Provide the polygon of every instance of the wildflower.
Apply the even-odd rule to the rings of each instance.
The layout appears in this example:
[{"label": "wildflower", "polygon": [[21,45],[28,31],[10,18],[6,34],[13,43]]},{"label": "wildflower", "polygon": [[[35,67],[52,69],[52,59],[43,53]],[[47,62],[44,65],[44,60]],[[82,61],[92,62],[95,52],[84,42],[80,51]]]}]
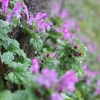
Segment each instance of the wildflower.
[{"label": "wildflower", "polygon": [[39,12],[36,16],[35,20],[33,21],[37,22],[43,20],[49,16],[45,13]]},{"label": "wildflower", "polygon": [[62,100],[62,98],[60,94],[53,93],[50,99],[51,100]]},{"label": "wildflower", "polygon": [[50,29],[50,28],[53,24],[50,22],[44,22],[43,24],[44,26],[47,30],[48,32]]},{"label": "wildflower", "polygon": [[32,61],[32,65],[29,69],[30,72],[35,72],[33,73],[38,74],[39,70],[39,64],[37,59],[35,58],[33,58]]},{"label": "wildflower", "polygon": [[62,19],[66,18],[67,14],[66,9],[63,8],[60,14],[60,18]]},{"label": "wildflower", "polygon": [[8,4],[9,4],[9,0],[0,0],[0,1],[2,4],[2,9],[4,12],[5,14],[7,12]]},{"label": "wildflower", "polygon": [[52,58],[55,58],[57,56],[57,52],[55,52],[52,54]]},{"label": "wildflower", "polygon": [[60,92],[69,91],[69,92],[73,92],[75,88],[75,86],[74,86],[77,81],[78,81],[77,77],[75,77],[75,75],[73,71],[71,70],[69,71],[68,71],[61,77],[60,78],[58,81],[59,84],[58,85],[56,89]]},{"label": "wildflower", "polygon": [[54,8],[54,12],[57,16],[59,12],[59,5],[57,3]]},{"label": "wildflower", "polygon": [[20,12],[21,2],[17,2],[14,8],[13,9],[11,14],[7,14],[6,19],[6,21],[10,21],[13,16],[16,15],[18,19],[19,18],[21,17]]},{"label": "wildflower", "polygon": [[98,61],[99,63],[100,61],[100,54],[99,54],[97,59]]},{"label": "wildflower", "polygon": [[85,76],[87,76],[88,77],[86,81],[86,84],[89,85],[90,85],[90,84],[93,79],[98,73],[98,71],[92,71],[86,68],[84,72],[85,72],[84,75]]},{"label": "wildflower", "polygon": [[38,30],[44,32],[45,34],[46,30],[45,32],[45,26],[43,25],[43,21],[39,21],[37,25],[38,26]]},{"label": "wildflower", "polygon": [[29,20],[27,22],[29,25],[33,25],[32,24],[34,20],[34,15],[32,14],[30,14]]},{"label": "wildflower", "polygon": [[32,24],[34,20],[34,15],[32,14],[29,15],[28,9],[26,5],[24,5],[23,9],[24,7],[24,12],[26,15],[27,19],[27,23],[30,25],[32,25]]},{"label": "wildflower", "polygon": [[100,93],[100,79],[99,79],[96,84],[96,88],[94,93],[95,95],[99,95]]},{"label": "wildflower", "polygon": [[24,7],[24,13],[26,14],[27,20],[28,22],[29,20],[29,13],[26,5],[24,5],[23,9]]},{"label": "wildflower", "polygon": [[88,47],[88,51],[91,53],[95,53],[97,50],[96,46],[94,44],[90,43],[86,46]]},{"label": "wildflower", "polygon": [[56,83],[56,79],[57,75],[55,71],[56,70],[50,70],[46,68],[45,67],[42,71],[40,76],[36,76],[34,80],[34,81],[40,85],[40,86],[44,86],[46,88],[50,88],[54,83],[55,81]]},{"label": "wildflower", "polygon": [[53,23],[48,23],[41,21],[36,22],[39,24],[37,24],[38,30],[39,30],[45,33],[46,33],[46,29],[49,31],[52,24]]},{"label": "wildflower", "polygon": [[72,41],[69,33],[67,29],[63,29],[63,35],[62,40],[68,39],[69,42],[72,43]]}]

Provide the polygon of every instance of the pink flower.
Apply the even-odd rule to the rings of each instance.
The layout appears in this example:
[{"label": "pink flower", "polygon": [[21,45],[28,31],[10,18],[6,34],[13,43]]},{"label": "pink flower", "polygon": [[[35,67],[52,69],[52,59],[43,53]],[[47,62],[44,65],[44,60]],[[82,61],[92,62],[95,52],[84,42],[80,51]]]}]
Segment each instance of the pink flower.
[{"label": "pink flower", "polygon": [[86,84],[89,85],[90,85],[90,84],[93,79],[98,73],[98,71],[92,71],[86,68],[84,72],[85,72],[84,75],[85,76],[87,76],[88,77],[86,81]]},{"label": "pink flower", "polygon": [[32,65],[29,69],[30,72],[35,72],[33,73],[38,74],[39,70],[39,64],[37,59],[35,58],[33,58],[32,61]]},{"label": "pink flower", "polygon": [[97,82],[97,85],[100,86],[100,78]]},{"label": "pink flower", "polygon": [[72,70],[67,71],[61,78],[60,76],[60,79],[58,81],[59,85],[58,83],[57,90],[61,92],[67,91],[72,92],[73,92],[75,88],[74,84],[75,86],[75,84],[78,80],[78,78],[77,78]]},{"label": "pink flower", "polygon": [[42,21],[39,21],[37,25],[38,26],[38,30],[44,32],[45,34],[46,30],[45,32],[45,27]]},{"label": "pink flower", "polygon": [[32,14],[30,14],[30,17],[28,21],[27,21],[29,25],[33,25],[32,24],[34,20],[34,15]]},{"label": "pink flower", "polygon": [[26,15],[27,19],[27,23],[30,25],[32,25],[32,24],[34,20],[34,15],[32,14],[29,15],[29,13],[26,5],[24,5],[24,12]]},{"label": "pink flower", "polygon": [[76,21],[73,19],[69,19],[63,23],[61,27],[62,28],[66,28],[70,31],[74,30],[75,32],[73,33],[81,31],[80,30],[80,28]]},{"label": "pink flower", "polygon": [[2,9],[4,12],[5,14],[7,12],[8,4],[9,4],[9,0],[1,0],[0,2],[2,2]]},{"label": "pink flower", "polygon": [[68,39],[69,42],[72,43],[72,41],[69,33],[67,29],[63,29],[63,35],[62,40]]},{"label": "pink flower", "polygon": [[96,95],[100,95],[100,79],[99,79],[96,84],[96,88],[94,94]]},{"label": "pink flower", "polygon": [[40,76],[36,76],[34,80],[35,82],[41,86],[44,86],[46,88],[50,88],[54,83],[55,82],[56,82],[57,75],[55,71],[56,70],[50,70],[46,68],[45,67],[42,71]]},{"label": "pink flower", "polygon": [[54,12],[57,16],[59,12],[59,5],[57,3],[54,8]]},{"label": "pink flower", "polygon": [[25,13],[27,17],[27,21],[29,21],[29,13],[26,5],[23,6],[24,10],[24,14]]},{"label": "pink flower", "polygon": [[99,63],[100,61],[100,54],[99,54],[97,59],[98,61]]},{"label": "pink flower", "polygon": [[55,52],[52,54],[52,58],[55,58],[57,56],[57,52]]},{"label": "pink flower", "polygon": [[54,94],[54,92],[49,100],[62,100],[62,98],[60,94]]},{"label": "pink flower", "polygon": [[94,94],[96,95],[100,95],[100,88],[96,88]]},{"label": "pink flower", "polygon": [[22,16],[20,15],[21,11],[20,13],[21,2],[17,2],[14,8],[13,9],[11,14],[7,14],[6,19],[6,21],[10,21],[13,16],[16,15],[18,19],[19,18]]},{"label": "pink flower", "polygon": [[95,45],[91,43],[90,43],[86,46],[88,47],[88,51],[91,53],[95,53],[97,50]]},{"label": "pink flower", "polygon": [[63,8],[60,14],[60,18],[62,19],[66,18],[67,14],[67,12],[65,8]]},{"label": "pink flower", "polygon": [[39,12],[36,16],[35,20],[33,21],[37,22],[43,20],[49,16],[45,13]]},{"label": "pink flower", "polygon": [[47,28],[48,32],[49,31],[52,24],[53,23],[48,22],[47,24],[47,22],[39,21],[38,22],[37,27],[38,25],[38,30],[41,31],[45,33]]},{"label": "pink flower", "polygon": [[55,33],[56,32],[60,32],[60,29],[58,28],[54,28]]}]

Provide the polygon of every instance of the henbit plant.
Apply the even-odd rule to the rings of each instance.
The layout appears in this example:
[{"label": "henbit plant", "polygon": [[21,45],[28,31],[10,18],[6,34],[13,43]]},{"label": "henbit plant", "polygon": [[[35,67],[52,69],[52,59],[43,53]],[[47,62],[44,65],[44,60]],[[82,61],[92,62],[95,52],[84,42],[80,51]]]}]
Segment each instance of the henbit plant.
[{"label": "henbit plant", "polygon": [[[87,49],[82,43],[79,39],[70,37],[70,34],[67,29],[66,29],[62,27],[60,31],[59,32],[55,30],[55,26],[56,27],[60,29],[61,24],[63,21],[60,17],[56,15],[52,18],[47,19],[48,15],[45,13],[39,12],[35,17],[33,14],[29,14],[28,11],[27,6],[22,2],[18,2],[6,0],[0,0],[0,5],[1,3],[2,8],[0,11],[0,16],[1,14],[0,21],[0,72],[1,76],[0,77],[0,92],[1,90],[0,96],[0,100],[7,100],[5,99],[14,100],[72,100],[72,98],[68,97],[64,92],[66,91],[73,92],[75,88],[74,84],[78,81],[77,77],[75,76],[82,77],[83,73],[82,64],[85,58]],[[26,53],[24,52],[26,43],[28,43],[31,48],[32,46],[34,53],[32,60],[28,57],[30,50]],[[16,34],[22,36],[27,34],[27,39],[26,37],[24,44],[20,44],[16,38]],[[15,27],[17,30],[17,32],[14,32]]]}]

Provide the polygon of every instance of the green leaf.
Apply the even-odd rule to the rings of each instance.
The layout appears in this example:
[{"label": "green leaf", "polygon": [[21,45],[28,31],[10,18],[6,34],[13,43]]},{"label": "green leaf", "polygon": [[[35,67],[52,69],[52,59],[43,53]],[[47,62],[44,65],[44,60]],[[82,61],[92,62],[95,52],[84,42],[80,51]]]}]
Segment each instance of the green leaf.
[{"label": "green leaf", "polygon": [[71,98],[64,93],[61,93],[61,95],[63,99],[64,100],[73,100],[73,98]]},{"label": "green leaf", "polygon": [[6,40],[4,39],[9,36],[7,34],[9,31],[10,33],[12,29],[9,27],[9,23],[5,21],[1,20],[0,21],[0,39],[2,40]]},{"label": "green leaf", "polygon": [[8,51],[13,52],[15,53],[19,48],[19,43],[15,40],[11,39],[11,41],[8,48]]},{"label": "green leaf", "polygon": [[26,92],[22,90],[19,90],[13,93],[13,100],[27,100],[28,96],[27,98]]},{"label": "green leaf", "polygon": [[36,51],[40,51],[41,50],[43,46],[43,42],[40,37],[35,38],[37,39],[31,38],[30,40],[30,44]]},{"label": "green leaf", "polygon": [[13,27],[18,27],[16,26],[20,25],[20,21],[17,17],[16,19],[16,15],[15,17],[14,15],[10,22],[10,25]]},{"label": "green leaf", "polygon": [[7,52],[3,53],[3,55],[1,57],[3,63],[6,64],[10,64],[14,59],[13,53],[11,52]]},{"label": "green leaf", "polygon": [[20,26],[21,30],[26,34],[29,34],[30,37],[35,39],[36,37],[36,35],[33,31],[26,27],[26,23],[25,26],[23,25]]},{"label": "green leaf", "polygon": [[31,73],[27,71],[19,70],[15,70],[14,72],[10,72],[6,77],[6,79],[11,81],[13,83],[20,84],[24,84],[22,83],[26,84],[25,83],[27,84],[28,83],[28,79],[29,79]]},{"label": "green leaf", "polygon": [[13,98],[11,92],[7,90],[3,91],[0,93],[0,100],[13,100]]},{"label": "green leaf", "polygon": [[[82,68],[82,65],[84,60],[86,56],[87,49],[83,43],[79,40],[75,38],[72,38],[72,42],[74,43],[70,44],[67,40],[62,41],[59,39],[57,39],[57,43],[59,44],[57,52],[58,54],[58,58],[60,61],[60,67],[57,67],[57,70],[59,75],[64,74],[65,71],[66,73],[66,71],[71,69],[74,70],[74,71],[79,78],[81,78],[84,72]],[[79,53],[82,55],[78,56],[73,55],[77,53]],[[77,45],[78,47],[76,50],[74,47],[74,45]]]}]

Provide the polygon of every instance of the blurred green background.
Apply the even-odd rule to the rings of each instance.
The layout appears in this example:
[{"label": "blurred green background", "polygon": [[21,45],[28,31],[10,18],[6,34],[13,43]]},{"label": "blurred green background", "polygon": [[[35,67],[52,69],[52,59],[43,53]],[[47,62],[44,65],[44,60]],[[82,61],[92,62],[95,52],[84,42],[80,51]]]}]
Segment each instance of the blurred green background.
[{"label": "blurred green background", "polygon": [[[88,46],[92,48],[88,48],[88,51],[93,51],[91,50],[94,49],[95,49],[92,53],[90,52],[88,53],[87,57],[89,57],[89,59],[87,59],[89,64],[87,65],[89,65],[91,69],[100,69],[100,62],[98,60],[98,56],[100,53],[100,0],[65,0],[65,7],[67,10],[69,18],[74,19],[79,26],[80,27],[80,31],[76,33],[78,35],[76,36],[80,38],[86,43],[87,47],[88,47]],[[90,45],[91,43],[91,47]],[[88,54],[90,53],[90,55]]]},{"label": "blurred green background", "polygon": [[[87,47],[88,49],[87,56],[85,62],[85,67],[90,70],[92,74],[89,74],[86,76],[76,84],[77,89],[76,89],[75,93],[77,96],[77,98],[74,97],[75,100],[82,100],[81,97],[85,100],[100,100],[100,82],[98,86],[97,83],[97,81],[100,80],[100,0],[65,0],[65,4],[64,7],[66,8],[67,12],[67,20],[71,20],[69,24],[73,24],[73,23],[77,25],[76,27],[74,27],[76,31],[73,32],[73,28],[71,28],[70,32],[76,34],[76,37],[80,38]],[[98,87],[99,94],[96,95],[94,92],[96,87],[97,89]],[[91,83],[88,85],[86,84],[86,80],[89,80],[87,79],[91,79]],[[98,72],[98,74],[93,76],[93,75],[97,70]],[[77,26],[78,28],[79,30],[77,31]]]}]

